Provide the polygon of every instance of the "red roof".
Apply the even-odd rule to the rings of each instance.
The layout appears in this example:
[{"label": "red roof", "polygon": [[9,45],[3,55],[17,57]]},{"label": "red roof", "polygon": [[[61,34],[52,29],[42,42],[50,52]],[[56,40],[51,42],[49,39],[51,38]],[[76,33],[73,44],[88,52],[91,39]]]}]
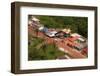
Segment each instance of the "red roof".
[{"label": "red roof", "polygon": [[77,40],[79,37],[77,35],[76,37],[72,37],[68,38],[68,40],[73,41]]},{"label": "red roof", "polygon": [[88,48],[87,47],[83,49],[83,50],[87,52]]},{"label": "red roof", "polygon": [[73,42],[79,38],[80,37],[71,37],[64,39],[70,44],[73,46],[80,46],[78,45],[80,44]]}]

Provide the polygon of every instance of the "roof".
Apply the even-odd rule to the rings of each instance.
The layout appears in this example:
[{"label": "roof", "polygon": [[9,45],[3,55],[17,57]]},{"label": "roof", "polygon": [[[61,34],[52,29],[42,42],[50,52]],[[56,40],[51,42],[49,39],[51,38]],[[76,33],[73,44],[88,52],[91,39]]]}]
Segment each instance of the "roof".
[{"label": "roof", "polygon": [[87,51],[88,51],[88,48],[87,47],[82,50]]},{"label": "roof", "polygon": [[80,37],[77,36],[75,37],[66,38],[69,39],[67,40],[74,41],[76,40]]},{"label": "roof", "polygon": [[43,30],[45,28],[42,26],[38,28],[40,29],[38,30]]},{"label": "roof", "polygon": [[29,20],[28,23],[30,26],[32,23],[32,21]]},{"label": "roof", "polygon": [[32,19],[34,21],[40,21],[40,20],[33,16]]},{"label": "roof", "polygon": [[86,41],[82,38],[77,38],[81,41]]},{"label": "roof", "polygon": [[80,37],[82,36],[77,33],[74,33],[70,35],[73,37],[77,37],[75,36]]},{"label": "roof", "polygon": [[61,31],[68,33],[72,32],[71,31],[69,27],[68,29],[64,29]]},{"label": "roof", "polygon": [[46,36],[47,35],[51,37],[54,37],[57,32],[55,31],[50,31],[46,32]]}]

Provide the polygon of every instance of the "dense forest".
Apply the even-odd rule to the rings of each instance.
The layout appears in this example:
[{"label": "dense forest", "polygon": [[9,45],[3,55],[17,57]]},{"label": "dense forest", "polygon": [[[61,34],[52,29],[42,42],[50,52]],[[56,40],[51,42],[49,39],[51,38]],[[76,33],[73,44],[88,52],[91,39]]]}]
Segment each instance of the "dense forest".
[{"label": "dense forest", "polygon": [[[86,17],[76,17],[62,16],[41,16],[37,15],[39,16],[34,16],[39,19],[41,24],[42,24],[46,27],[51,28],[69,28],[73,31],[72,32],[80,33],[79,34],[87,38],[88,30],[88,18]],[[31,17],[31,15],[28,16]]]}]

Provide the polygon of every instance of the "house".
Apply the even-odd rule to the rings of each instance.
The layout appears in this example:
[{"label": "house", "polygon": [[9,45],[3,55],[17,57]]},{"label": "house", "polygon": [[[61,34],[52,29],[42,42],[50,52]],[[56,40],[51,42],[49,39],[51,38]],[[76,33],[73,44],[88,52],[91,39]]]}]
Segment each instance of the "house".
[{"label": "house", "polygon": [[60,31],[56,33],[55,36],[59,38],[65,38],[70,36],[70,34],[68,34],[62,31]]},{"label": "house", "polygon": [[71,36],[68,38],[67,39],[72,42],[76,41],[79,37],[78,36],[74,37]]},{"label": "house", "polygon": [[40,20],[33,16],[32,16],[31,20],[37,22],[41,21]]},{"label": "house", "polygon": [[68,34],[71,33],[71,29],[69,28],[67,29],[63,29],[62,31]]},{"label": "house", "polygon": [[42,26],[38,28],[39,31],[43,31],[44,27],[45,26]]},{"label": "house", "polygon": [[80,37],[82,36],[77,33],[72,33],[71,36],[74,37]]},{"label": "house", "polygon": [[48,37],[55,37],[55,34],[58,32],[56,31],[49,31],[45,33]]},{"label": "house", "polygon": [[87,46],[87,43],[83,41],[85,41],[86,40],[82,38],[81,35],[74,33],[76,34],[70,34],[72,35],[68,38],[66,38],[67,40],[67,45],[70,47],[79,51],[83,49],[83,48]]},{"label": "house", "polygon": [[28,25],[29,25],[33,27],[39,27],[40,23],[40,20],[33,16],[32,16],[30,20],[29,18]]},{"label": "house", "polygon": [[81,53],[84,55],[87,55],[88,53],[88,47],[85,47],[82,51]]}]

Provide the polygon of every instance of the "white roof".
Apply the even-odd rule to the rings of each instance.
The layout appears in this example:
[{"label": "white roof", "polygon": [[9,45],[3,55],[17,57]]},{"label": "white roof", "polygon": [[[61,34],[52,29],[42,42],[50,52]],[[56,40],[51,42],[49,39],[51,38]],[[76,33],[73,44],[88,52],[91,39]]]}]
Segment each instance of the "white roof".
[{"label": "white roof", "polygon": [[54,35],[58,32],[54,31],[53,31],[46,33],[46,34],[51,37],[56,36]]},{"label": "white roof", "polygon": [[64,48],[59,47],[59,50],[65,51]]},{"label": "white roof", "polygon": [[39,30],[43,30],[44,28],[42,25],[39,29]]},{"label": "white roof", "polygon": [[56,34],[58,32],[56,31],[51,31],[52,34]]},{"label": "white roof", "polygon": [[32,24],[32,21],[29,20],[28,23],[29,25]]},{"label": "white roof", "polygon": [[86,41],[82,38],[78,38],[79,40],[84,41]]},{"label": "white roof", "polygon": [[64,29],[61,31],[68,33],[72,32],[71,31],[69,28],[68,29]]},{"label": "white roof", "polygon": [[70,35],[74,37],[76,36],[80,37],[82,36],[77,33],[73,33],[73,34]]},{"label": "white roof", "polygon": [[35,21],[41,21],[35,17],[32,17],[32,20]]}]

